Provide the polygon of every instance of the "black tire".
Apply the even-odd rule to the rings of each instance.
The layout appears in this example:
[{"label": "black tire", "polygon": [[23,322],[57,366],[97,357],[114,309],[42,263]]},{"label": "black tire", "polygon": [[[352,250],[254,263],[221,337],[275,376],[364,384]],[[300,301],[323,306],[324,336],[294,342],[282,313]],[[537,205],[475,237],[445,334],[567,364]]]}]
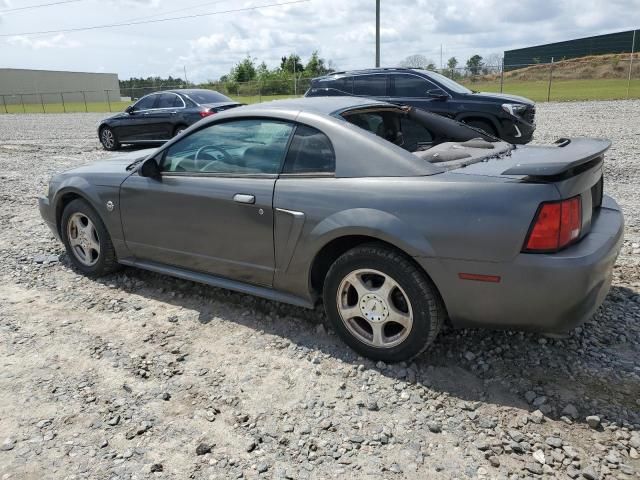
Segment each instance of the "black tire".
[{"label": "black tire", "polygon": [[[106,275],[118,270],[121,266],[118,264],[114,248],[108,232],[103,222],[97,213],[85,200],[79,199],[75,199],[68,204],[64,209],[61,217],[60,230],[62,239],[69,257],[73,266],[86,275],[94,277]],[[90,265],[83,263],[78,252],[77,247],[72,246],[71,242],[69,225],[70,221],[74,215],[83,216],[89,219],[92,223],[97,237],[95,239],[99,245],[99,251],[95,257],[95,263]]]},{"label": "black tire", "polygon": [[493,125],[488,121],[482,120],[473,119],[466,121],[465,119],[464,123],[473,127],[483,130],[490,135],[496,137],[498,136],[496,131]]},{"label": "black tire", "polygon": [[[344,341],[359,354],[374,360],[380,360],[391,363],[408,360],[420,354],[434,341],[446,316],[446,312],[437,289],[428,276],[405,255],[382,244],[371,243],[359,246],[348,251],[338,258],[328,271],[323,288],[323,295],[325,310],[330,323]],[[413,313],[413,323],[406,337],[399,344],[387,347],[377,347],[367,344],[350,331],[340,313],[338,305],[338,295],[347,276],[358,270],[375,270],[383,273],[398,285],[398,291],[405,296],[410,306],[408,311]],[[356,322],[372,325],[361,316]],[[356,305],[363,301],[359,296]],[[382,322],[384,331],[387,324]]]},{"label": "black tire", "polygon": [[104,149],[110,151],[114,151],[120,149],[121,145],[115,133],[111,128],[107,126],[103,126],[99,132],[99,138],[102,145]]},{"label": "black tire", "polygon": [[180,134],[180,133],[188,128],[188,126],[184,125],[179,125],[175,127],[173,135],[174,137]]}]

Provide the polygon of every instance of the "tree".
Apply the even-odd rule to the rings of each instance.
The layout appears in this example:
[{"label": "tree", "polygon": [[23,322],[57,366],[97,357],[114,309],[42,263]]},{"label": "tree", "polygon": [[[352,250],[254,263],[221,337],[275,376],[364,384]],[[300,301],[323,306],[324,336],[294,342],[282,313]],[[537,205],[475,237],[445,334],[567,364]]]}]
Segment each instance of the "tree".
[{"label": "tree", "polygon": [[485,61],[485,65],[493,69],[500,69],[502,64],[502,55],[498,53],[491,53],[484,59]]},{"label": "tree", "polygon": [[305,74],[312,76],[317,76],[324,75],[329,71],[325,65],[325,60],[319,57],[318,51],[314,51],[311,56],[307,64],[304,68]]},{"label": "tree", "polygon": [[472,75],[477,75],[480,73],[483,66],[483,58],[479,55],[475,54],[466,61],[466,67]]},{"label": "tree", "polygon": [[300,60],[300,57],[296,54],[290,54],[289,57],[285,56],[281,58],[281,65],[280,67],[282,71],[293,74],[294,72],[299,73],[303,71],[304,67]]},{"label": "tree", "polygon": [[412,68],[432,70],[436,69],[435,64],[432,60],[428,59],[424,56],[419,54],[411,55],[400,62],[400,67],[407,68]]},{"label": "tree", "polygon": [[256,75],[256,70],[254,60],[249,55],[234,67],[232,69],[230,74],[230,78],[235,82],[248,82],[255,79]]}]

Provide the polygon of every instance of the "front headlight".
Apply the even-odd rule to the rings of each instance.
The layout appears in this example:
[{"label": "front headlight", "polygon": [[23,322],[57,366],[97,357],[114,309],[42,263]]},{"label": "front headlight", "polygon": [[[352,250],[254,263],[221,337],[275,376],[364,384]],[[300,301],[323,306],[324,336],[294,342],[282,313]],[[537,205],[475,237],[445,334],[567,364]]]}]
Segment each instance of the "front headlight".
[{"label": "front headlight", "polygon": [[506,112],[514,116],[520,116],[521,113],[525,111],[527,107],[524,105],[520,104],[516,104],[504,103],[506,104],[502,104],[502,109]]}]

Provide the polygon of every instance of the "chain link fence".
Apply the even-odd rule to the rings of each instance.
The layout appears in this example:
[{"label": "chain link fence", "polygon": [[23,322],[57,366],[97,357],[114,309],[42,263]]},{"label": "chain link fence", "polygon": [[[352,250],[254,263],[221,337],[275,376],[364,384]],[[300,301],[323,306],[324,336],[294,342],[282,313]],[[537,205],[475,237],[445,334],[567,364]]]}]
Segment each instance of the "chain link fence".
[{"label": "chain link fence", "polygon": [[[594,100],[640,98],[640,54],[606,55],[519,65],[488,65],[438,70],[444,75],[475,91],[510,93],[522,96],[538,101]],[[128,105],[145,95],[157,91],[184,87],[184,85],[157,85],[159,86],[129,87],[116,90],[4,94],[0,92],[0,113],[43,113],[86,112],[109,112],[122,111]],[[299,75],[287,77],[257,80],[249,82],[212,82],[197,87],[215,90],[243,103],[254,103],[269,100],[302,96],[310,86],[311,78]]]}]

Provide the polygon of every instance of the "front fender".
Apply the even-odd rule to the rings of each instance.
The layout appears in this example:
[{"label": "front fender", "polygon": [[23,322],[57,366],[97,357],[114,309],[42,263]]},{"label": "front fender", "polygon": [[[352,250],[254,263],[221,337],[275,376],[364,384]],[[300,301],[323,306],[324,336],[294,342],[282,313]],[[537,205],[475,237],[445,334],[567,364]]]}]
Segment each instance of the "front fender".
[{"label": "front fender", "polygon": [[[90,204],[100,217],[108,231],[117,253],[119,257],[124,256],[128,252],[125,245],[120,216],[119,203],[119,186],[105,186],[92,184],[85,178],[78,176],[72,176],[64,179],[59,185],[56,191],[51,198],[51,203],[55,210],[56,226],[60,234],[61,230],[60,221],[65,203],[64,198],[70,194],[82,198]],[[108,201],[113,204],[113,209],[109,210],[107,206]]]},{"label": "front fender", "polygon": [[454,119],[460,122],[463,122],[467,119],[471,118],[476,119],[480,119],[486,121],[492,125],[500,135],[503,129],[501,124],[496,119],[493,115],[475,112],[466,112],[458,115]]}]

